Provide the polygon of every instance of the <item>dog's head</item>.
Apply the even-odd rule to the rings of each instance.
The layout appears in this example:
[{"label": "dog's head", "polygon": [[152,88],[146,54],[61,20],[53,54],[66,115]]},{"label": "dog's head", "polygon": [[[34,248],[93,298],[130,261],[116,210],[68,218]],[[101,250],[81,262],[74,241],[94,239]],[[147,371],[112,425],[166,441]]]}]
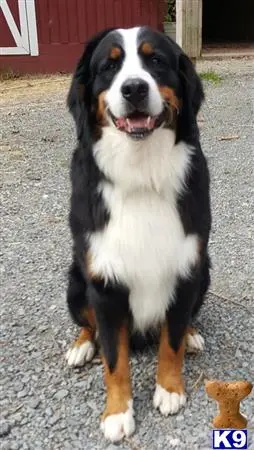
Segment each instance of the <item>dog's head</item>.
[{"label": "dog's head", "polygon": [[187,139],[192,133],[196,123],[196,116],[203,99],[203,93],[202,86],[192,63],[175,42],[171,40],[161,33],[148,27],[138,27],[129,29],[112,29],[103,31],[89,41],[75,72],[68,98],[68,106],[75,119],[79,140],[83,135],[86,124],[93,136],[95,131],[105,126],[115,127],[121,132],[136,140],[146,138],[156,129],[160,127],[169,127],[176,130],[176,139]]}]

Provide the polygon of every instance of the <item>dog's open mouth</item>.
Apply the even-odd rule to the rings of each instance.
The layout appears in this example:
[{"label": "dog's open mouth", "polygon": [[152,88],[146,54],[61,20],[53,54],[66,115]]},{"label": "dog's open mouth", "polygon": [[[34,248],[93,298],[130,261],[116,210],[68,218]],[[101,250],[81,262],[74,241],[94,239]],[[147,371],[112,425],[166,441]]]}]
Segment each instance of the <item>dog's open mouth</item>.
[{"label": "dog's open mouth", "polygon": [[133,138],[136,139],[143,139],[151,133],[163,123],[164,119],[164,111],[157,116],[151,116],[143,113],[137,112],[132,113],[128,116],[116,117],[110,112],[110,115],[115,126],[120,130],[125,132]]}]

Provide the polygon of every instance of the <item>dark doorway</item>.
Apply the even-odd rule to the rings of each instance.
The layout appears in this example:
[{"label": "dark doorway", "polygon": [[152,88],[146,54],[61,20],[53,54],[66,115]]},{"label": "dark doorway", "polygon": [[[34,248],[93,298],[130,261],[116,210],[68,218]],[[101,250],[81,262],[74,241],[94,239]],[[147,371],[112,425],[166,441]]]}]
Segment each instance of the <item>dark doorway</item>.
[{"label": "dark doorway", "polygon": [[203,0],[203,44],[218,43],[250,43],[254,42],[254,0]]}]

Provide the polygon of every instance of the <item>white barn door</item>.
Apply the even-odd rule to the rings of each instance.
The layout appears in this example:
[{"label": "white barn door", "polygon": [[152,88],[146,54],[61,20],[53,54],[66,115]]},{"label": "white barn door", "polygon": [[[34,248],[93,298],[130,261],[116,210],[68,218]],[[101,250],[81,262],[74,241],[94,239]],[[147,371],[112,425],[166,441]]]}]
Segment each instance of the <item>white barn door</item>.
[{"label": "white barn door", "polygon": [[18,5],[20,25],[20,30],[18,27],[12,14],[12,12],[7,0],[0,0],[0,13],[2,12],[11,33],[15,42],[16,46],[10,47],[2,47],[0,41],[0,55],[25,55],[38,56],[39,52],[38,45],[37,26],[36,21],[35,0],[17,0]]}]

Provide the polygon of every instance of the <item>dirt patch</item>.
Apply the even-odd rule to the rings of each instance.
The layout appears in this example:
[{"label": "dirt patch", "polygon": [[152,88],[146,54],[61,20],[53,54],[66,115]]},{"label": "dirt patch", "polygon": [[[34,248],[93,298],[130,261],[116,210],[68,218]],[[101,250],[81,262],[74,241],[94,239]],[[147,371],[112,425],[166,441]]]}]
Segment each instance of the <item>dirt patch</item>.
[{"label": "dirt patch", "polygon": [[27,101],[31,102],[40,101],[38,102],[44,101],[53,94],[54,94],[60,91],[67,92],[70,82],[71,77],[68,75],[53,75],[51,76],[41,76],[7,80],[1,82],[0,93],[0,106],[4,106],[7,102],[9,105],[18,103],[22,101]]}]

